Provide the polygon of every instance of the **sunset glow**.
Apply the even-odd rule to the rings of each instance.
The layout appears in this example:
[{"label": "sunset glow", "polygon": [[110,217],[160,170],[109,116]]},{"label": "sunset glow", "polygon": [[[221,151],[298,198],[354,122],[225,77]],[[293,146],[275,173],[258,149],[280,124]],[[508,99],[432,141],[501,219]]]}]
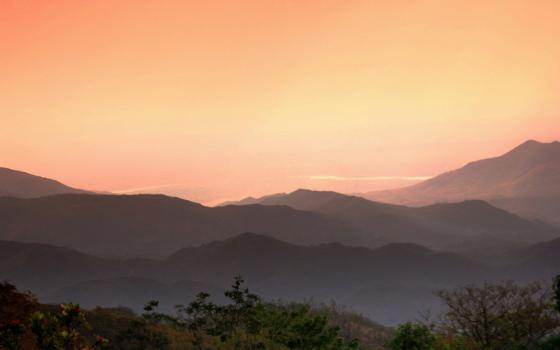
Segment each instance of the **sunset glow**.
[{"label": "sunset glow", "polygon": [[463,165],[467,161],[499,154],[530,138],[548,142],[560,138],[560,1],[344,1],[340,0],[158,1],[1,0],[0,6],[0,165],[42,175],[79,188],[118,192],[161,191],[208,203],[246,196],[288,191],[301,187],[336,190],[351,193],[405,185]]}]

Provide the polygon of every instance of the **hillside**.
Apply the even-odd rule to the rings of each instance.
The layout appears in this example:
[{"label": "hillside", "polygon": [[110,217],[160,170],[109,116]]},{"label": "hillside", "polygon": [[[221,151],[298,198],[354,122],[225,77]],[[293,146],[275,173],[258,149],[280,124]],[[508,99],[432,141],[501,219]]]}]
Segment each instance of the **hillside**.
[{"label": "hillside", "polygon": [[507,255],[507,260],[510,266],[512,266],[510,274],[522,277],[526,280],[542,279],[549,280],[560,273],[560,238],[555,240],[544,242],[522,249],[516,251]]},{"label": "hillside", "polygon": [[[1,329],[0,347],[14,349],[42,349],[59,348],[67,333],[72,333],[75,346],[66,346],[74,348],[91,348],[100,347],[108,349],[175,349],[192,350],[199,349],[191,327],[192,319],[184,314],[175,319],[175,312],[169,313],[165,316],[166,321],[160,323],[153,313],[147,318],[125,307],[96,307],[65,305],[66,309],[62,311],[62,305],[40,303],[30,294],[9,283],[1,282],[0,293],[3,302],[0,311],[0,324],[5,325],[7,321],[20,325],[16,331]],[[317,343],[315,335],[330,332],[330,342],[336,344],[336,348],[329,346],[327,348],[340,350],[342,344],[357,340],[361,350],[383,350],[395,331],[370,320],[363,316],[334,304],[286,303],[265,300],[256,304],[245,304],[243,319],[248,321],[241,324],[254,325],[257,320],[262,336],[255,342],[260,349],[265,341],[265,348],[286,349],[293,348],[292,344],[303,337]],[[212,294],[209,300],[205,300],[212,309],[211,313],[197,313],[197,322],[207,324],[216,320],[224,320],[228,314],[226,307],[231,306],[232,298],[226,298],[226,292],[209,289],[199,289]],[[83,285],[86,294],[94,295],[101,293],[109,297],[120,296],[123,292],[136,297],[135,288],[141,288],[148,284],[152,284],[160,296],[165,295],[157,283],[138,279],[119,289],[118,283],[105,283],[106,290],[87,289],[90,285]],[[229,332],[220,328],[221,334],[217,335],[211,328],[195,334],[204,338],[208,349],[222,348],[224,339],[221,335]],[[31,327],[30,321],[37,318],[37,313],[41,314],[43,328]],[[71,322],[64,322],[62,327],[45,327],[54,324],[51,317],[56,315],[57,319]],[[315,333],[299,327],[303,321],[314,324]],[[188,294],[182,294],[179,301],[186,304],[195,298]],[[45,339],[62,339],[55,345],[41,343]],[[294,328],[296,332],[288,332],[282,337],[271,336]],[[203,288],[208,287],[198,284],[182,283],[195,288]],[[157,312],[177,311],[158,308]],[[232,301],[240,305],[239,298]],[[79,327],[76,319],[80,320],[79,324],[85,327]],[[326,343],[319,337],[321,344]],[[289,320],[284,315],[290,315]],[[231,285],[227,290],[232,291]],[[337,336],[334,340],[331,335]]]},{"label": "hillside", "polygon": [[76,193],[87,193],[85,191],[67,186],[55,180],[33,175],[27,173],[6,168],[0,167],[0,197],[5,196],[24,198],[34,198],[59,194]]},{"label": "hillside", "polygon": [[[139,310],[145,301],[155,298],[161,300],[163,309],[170,310],[177,302],[185,302],[202,289],[220,295],[219,291],[229,286],[234,276],[241,274],[254,291],[266,298],[299,301],[310,298],[320,301],[334,300],[383,323],[392,324],[415,317],[419,309],[418,302],[437,307],[431,292],[436,288],[495,278],[495,271],[484,265],[457,255],[436,252],[420,246],[409,244],[393,244],[377,249],[350,247],[339,244],[326,244],[314,246],[298,246],[257,234],[243,234],[226,240],[180,250],[164,260],[116,260],[97,258],[71,250],[47,245],[29,244],[0,241],[0,250],[3,254],[0,266],[0,280],[8,279],[22,288],[32,290],[43,300],[51,302],[76,301],[88,306],[127,306]],[[381,292],[383,297],[366,300],[358,296]],[[392,310],[387,307],[388,303],[396,306]]]},{"label": "hillside", "polygon": [[364,194],[365,198],[391,203],[410,205],[425,205],[440,202],[454,202],[472,199],[482,199],[504,208],[528,217],[545,219],[552,222],[560,223],[560,215],[558,210],[546,210],[552,204],[555,209],[560,207],[560,142],[542,143],[531,140],[522,144],[502,156],[472,162],[459,169],[450,171],[412,186],[398,189],[373,192]]},{"label": "hillside", "polygon": [[351,224],[378,239],[396,242],[411,242],[428,246],[435,249],[451,250],[465,253],[492,254],[560,236],[560,230],[544,223],[527,220],[492,206],[485,202],[472,200],[459,203],[440,204],[417,208],[374,202],[359,197],[349,196],[334,192],[302,190],[298,190],[291,193],[253,200],[262,205],[281,205],[303,210],[316,212],[340,219]]},{"label": "hillside", "polygon": [[81,253],[71,249],[42,244],[11,242],[13,241],[0,241],[0,280],[9,280],[25,288],[30,289],[38,293],[47,293],[63,286],[91,279],[108,278],[126,274],[126,269],[122,263],[104,259]]},{"label": "hillside", "polygon": [[165,256],[180,248],[223,239],[247,231],[270,235],[291,242],[301,244],[312,244],[337,241],[352,245],[377,246],[382,243],[368,237],[355,227],[336,218],[328,217],[322,214],[300,211],[288,207],[248,206],[235,206],[212,208],[184,200],[160,195],[61,195],[32,199],[0,198],[0,239],[27,242],[47,243],[76,249],[88,253],[104,256]]}]

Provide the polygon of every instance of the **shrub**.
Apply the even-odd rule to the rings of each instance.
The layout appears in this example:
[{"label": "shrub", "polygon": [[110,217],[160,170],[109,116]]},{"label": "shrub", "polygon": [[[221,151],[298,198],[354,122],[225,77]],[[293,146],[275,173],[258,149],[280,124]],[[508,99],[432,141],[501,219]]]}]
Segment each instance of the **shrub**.
[{"label": "shrub", "polygon": [[436,342],[436,337],[428,327],[422,324],[406,323],[399,326],[393,339],[389,344],[389,347],[394,350],[434,350]]},{"label": "shrub", "polygon": [[340,334],[339,328],[329,325],[328,315],[323,312],[312,312],[310,306],[298,304],[283,305],[263,302],[259,297],[249,292],[248,288],[244,287],[242,278],[237,276],[230,290],[226,291],[225,296],[229,299],[229,303],[221,306],[209,301],[209,295],[205,293],[199,294],[196,300],[185,306],[177,306],[178,316],[173,317],[155,312],[156,302],[150,302],[146,307],[146,318],[170,325],[187,331],[192,334],[192,344],[195,349],[265,349],[334,350],[357,349],[357,341],[347,341]]},{"label": "shrub", "polygon": [[497,284],[485,284],[481,286],[468,286],[451,290],[443,290],[436,293],[448,308],[438,326],[442,333],[463,337],[473,341],[482,349],[528,349],[535,348],[544,339],[555,332],[560,325],[560,319],[551,306],[552,302],[552,296],[549,289],[541,283],[530,283],[523,286],[517,285],[512,282],[505,282]]}]

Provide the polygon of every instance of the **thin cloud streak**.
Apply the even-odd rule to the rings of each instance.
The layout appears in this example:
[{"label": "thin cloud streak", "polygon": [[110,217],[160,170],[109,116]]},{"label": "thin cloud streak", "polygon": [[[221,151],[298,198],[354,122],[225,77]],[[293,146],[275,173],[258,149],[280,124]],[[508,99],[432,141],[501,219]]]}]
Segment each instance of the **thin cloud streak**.
[{"label": "thin cloud streak", "polygon": [[317,180],[340,181],[374,181],[391,180],[414,181],[421,181],[430,179],[433,176],[378,176],[356,177],[349,177],[330,175],[303,175],[301,176],[296,176],[294,177],[307,179],[312,180]]},{"label": "thin cloud streak", "polygon": [[150,191],[168,188],[174,188],[172,187],[183,186],[187,184],[175,183],[177,184],[165,184],[148,186],[128,189],[110,191],[113,193],[118,194],[122,194],[133,193],[141,191]]}]

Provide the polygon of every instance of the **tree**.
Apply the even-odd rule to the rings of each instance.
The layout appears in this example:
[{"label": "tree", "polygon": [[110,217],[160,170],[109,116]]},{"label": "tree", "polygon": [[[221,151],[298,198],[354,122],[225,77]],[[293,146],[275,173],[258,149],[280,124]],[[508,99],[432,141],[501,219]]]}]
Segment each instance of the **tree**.
[{"label": "tree", "polygon": [[560,313],[560,275],[556,276],[556,277],[554,281],[553,288],[554,292],[555,304],[556,311]]},{"label": "tree", "polygon": [[90,349],[102,347],[108,344],[108,340],[101,336],[95,336],[90,333],[85,335],[84,331],[89,331],[90,327],[86,320],[85,315],[77,304],[61,304],[58,312],[51,312],[45,313],[38,310],[44,306],[39,305],[34,296],[27,292],[21,292],[12,284],[6,282],[0,284],[0,349],[15,349],[74,350]]},{"label": "tree", "polygon": [[33,342],[29,340],[31,336],[29,329],[30,322],[29,319],[32,314],[38,310],[39,305],[34,297],[30,293],[26,293],[19,292],[15,286],[7,282],[0,283],[0,349],[19,349]]},{"label": "tree", "polygon": [[170,348],[170,341],[165,333],[152,329],[148,323],[142,320],[131,320],[127,328],[117,334],[111,344],[110,348],[115,349],[142,350],[165,350]]},{"label": "tree", "polygon": [[84,335],[91,330],[91,328],[78,304],[61,304],[59,312],[54,314],[39,312],[33,314],[31,320],[31,330],[35,336],[36,342],[39,349],[50,350],[71,350],[92,349],[106,346],[110,342],[102,336],[95,336],[93,343]]},{"label": "tree", "polygon": [[394,350],[434,350],[436,342],[436,337],[428,327],[421,324],[406,323],[399,326],[393,339],[389,344],[389,347]]},{"label": "tree", "polygon": [[[560,349],[560,335],[556,334],[556,335],[550,337],[544,340],[539,346],[539,350],[555,350]],[[554,309],[560,314],[560,274],[554,279],[553,286],[554,301],[553,305]]]},{"label": "tree", "polygon": [[552,296],[550,290],[541,283],[532,283],[522,286],[516,285],[512,281],[495,284],[486,283],[481,286],[468,286],[450,290],[441,290],[436,293],[446,306],[447,310],[438,326],[440,332],[470,339],[481,349],[490,350],[497,349],[529,349],[536,348],[543,339],[552,334],[560,325],[560,321],[558,315],[551,307]]},{"label": "tree", "polygon": [[187,306],[178,306],[178,314],[176,318],[154,312],[158,302],[150,302],[146,307],[145,318],[172,325],[180,329],[186,330],[192,334],[192,345],[197,349],[242,349],[247,350],[270,349],[285,350],[289,349],[308,350],[339,350],[356,349],[358,344],[354,341],[347,341],[340,334],[339,328],[330,325],[328,315],[322,312],[313,312],[308,305],[295,304],[285,305],[264,302],[257,295],[250,293],[248,288],[243,286],[244,280],[240,277],[236,277],[230,289],[224,293],[230,301],[224,305],[216,304],[209,300],[210,295],[206,293],[200,293],[196,299]]}]

